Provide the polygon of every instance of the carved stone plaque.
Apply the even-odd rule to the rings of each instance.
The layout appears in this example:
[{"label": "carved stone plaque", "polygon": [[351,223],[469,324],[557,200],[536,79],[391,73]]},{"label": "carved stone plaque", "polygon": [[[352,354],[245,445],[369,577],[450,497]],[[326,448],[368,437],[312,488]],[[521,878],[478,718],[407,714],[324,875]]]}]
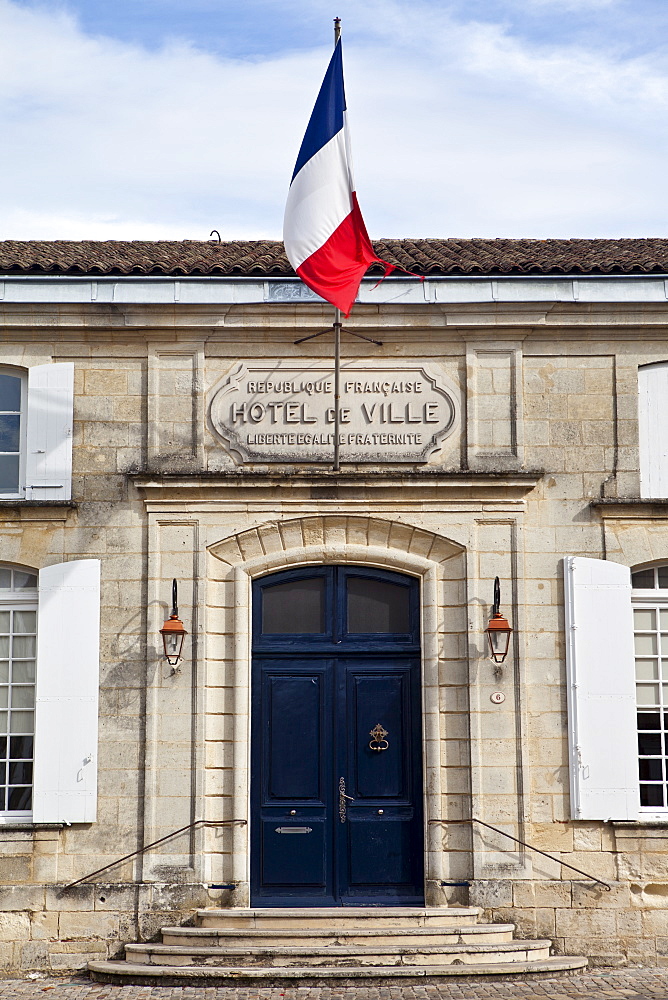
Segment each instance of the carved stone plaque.
[{"label": "carved stone plaque", "polygon": [[[260,363],[238,363],[213,394],[209,412],[212,427],[241,462],[331,463],[334,443],[334,375],[331,367],[301,367],[286,362]],[[429,365],[347,362],[342,365],[340,379],[340,453],[341,461],[375,463],[424,462],[458,424],[458,390],[442,371]]]}]

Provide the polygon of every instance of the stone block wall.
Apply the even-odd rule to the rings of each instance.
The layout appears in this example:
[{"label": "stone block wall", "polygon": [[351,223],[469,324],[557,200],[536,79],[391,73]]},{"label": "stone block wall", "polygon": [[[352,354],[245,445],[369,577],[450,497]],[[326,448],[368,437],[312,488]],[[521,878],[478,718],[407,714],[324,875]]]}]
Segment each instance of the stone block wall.
[{"label": "stone block wall", "polygon": [[[504,880],[474,882],[470,889],[470,904],[483,907],[485,918],[495,922],[514,922],[521,936],[551,939],[556,953],[588,955],[592,965],[617,966],[633,964],[668,966],[668,840],[665,827],[631,823],[578,823],[564,825],[559,851],[556,836],[542,837],[536,826],[527,836],[533,844],[546,850],[556,858],[551,879],[540,878],[539,870],[551,863],[537,855],[533,856],[534,878],[520,881]],[[566,868],[569,863],[606,883],[601,885]]]},{"label": "stone block wall", "polygon": [[63,885],[48,883],[26,885],[0,886],[0,973],[37,970],[57,973],[84,969],[90,960],[122,957],[124,943],[131,941],[146,941],[154,939],[162,926],[183,922],[195,908],[211,905],[211,900],[204,886],[194,884],[176,885],[159,884],[139,885],[94,882],[68,889]]},{"label": "stone block wall", "polygon": [[[137,470],[191,474],[238,469],[206,426],[206,395],[243,352],[254,358],[299,355],[292,342],[319,318],[313,315],[271,328],[272,316],[230,311],[224,332],[174,326],[174,313],[155,309],[140,328],[96,329],[74,310],[58,339],[24,315],[14,343],[6,339],[0,361],[20,365],[75,361],[74,509],[0,508],[0,560],[38,568],[67,559],[94,557],[102,560],[102,625],[98,822],[92,826],[29,831],[0,826],[0,967],[7,969],[75,969],[94,957],[116,955],[125,941],[152,938],[162,924],[187,920],[198,905],[246,903],[244,893],[208,892],[203,883],[246,879],[247,832],[243,826],[185,837],[134,866],[113,870],[114,880],[62,892],[63,885],[196,817],[231,820],[245,800],[247,747],[239,722],[239,601],[232,582],[243,566],[290,564],[307,548],[313,558],[379,561],[397,568],[428,559],[443,564],[424,621],[432,661],[426,723],[438,744],[433,789],[430,853],[446,880],[472,880],[469,900],[461,888],[430,888],[430,901],[480,904],[489,920],[515,922],[523,936],[551,938],[560,952],[585,954],[601,964],[668,963],[668,825],[573,823],[569,817],[561,560],[565,554],[609,558],[629,565],[668,558],[668,522],[659,508],[644,519],[602,521],[591,500],[637,492],[637,430],[634,377],[637,365],[664,357],[656,341],[639,351],[637,332],[610,334],[612,319],[588,317],[603,330],[523,327],[521,317],[490,339],[486,315],[441,327],[416,315],[363,313],[371,334],[378,324],[386,358],[427,358],[463,384],[468,408],[463,420],[461,475],[543,469],[546,473],[524,497],[472,482],[453,497],[440,485],[413,492],[407,480],[378,495],[368,485],[383,469],[356,469],[359,482],[329,493],[288,480],[276,488],[215,495],[202,479],[186,496],[164,492],[152,503],[130,474]],[[174,673],[159,660],[158,635],[174,574],[179,577],[183,617],[189,630],[187,666]],[[497,672],[486,657],[484,630],[495,575],[502,577],[503,605],[516,626],[511,659]],[[477,815],[555,856],[552,862],[493,836],[482,838],[466,823],[472,805]],[[610,893],[581,879],[562,863],[566,861],[610,883]],[[503,707],[491,705],[490,694],[504,693]],[[378,348],[354,347],[374,358]]]}]

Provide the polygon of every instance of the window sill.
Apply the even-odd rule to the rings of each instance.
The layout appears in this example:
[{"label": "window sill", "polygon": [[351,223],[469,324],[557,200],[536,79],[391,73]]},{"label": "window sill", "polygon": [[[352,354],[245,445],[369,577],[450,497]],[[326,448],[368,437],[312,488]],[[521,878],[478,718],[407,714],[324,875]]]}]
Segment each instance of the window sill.
[{"label": "window sill", "polygon": [[75,509],[79,506],[75,500],[43,500],[27,499],[20,497],[13,498],[5,497],[0,497],[0,506],[13,507],[62,507]]},{"label": "window sill", "polygon": [[656,827],[668,827],[668,811],[662,814],[654,813],[641,814],[636,820],[610,821],[613,827],[622,829],[626,828],[631,829],[638,829]]},{"label": "window sill", "polygon": [[0,834],[5,831],[15,832],[20,831],[28,832],[34,830],[59,830],[64,828],[69,825],[64,822],[56,822],[52,823],[44,822],[32,822],[30,819],[12,820],[4,816],[0,816]]}]

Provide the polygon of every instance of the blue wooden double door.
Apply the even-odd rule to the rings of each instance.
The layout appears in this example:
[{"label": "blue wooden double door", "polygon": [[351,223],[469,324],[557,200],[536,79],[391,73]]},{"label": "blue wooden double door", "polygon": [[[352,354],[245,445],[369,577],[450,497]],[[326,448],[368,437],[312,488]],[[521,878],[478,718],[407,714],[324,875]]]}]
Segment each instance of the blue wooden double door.
[{"label": "blue wooden double door", "polygon": [[254,584],[251,755],[251,904],[258,906],[412,905],[424,903],[421,705],[419,630],[419,592],[417,581],[404,575],[358,567],[322,566],[289,571],[262,578]]}]

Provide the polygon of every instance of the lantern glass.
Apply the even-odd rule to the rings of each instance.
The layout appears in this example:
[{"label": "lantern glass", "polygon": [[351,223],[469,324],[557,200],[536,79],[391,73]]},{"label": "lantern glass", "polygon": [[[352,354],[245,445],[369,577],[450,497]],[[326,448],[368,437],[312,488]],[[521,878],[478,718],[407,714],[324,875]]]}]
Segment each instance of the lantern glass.
[{"label": "lantern glass", "polygon": [[180,619],[173,614],[164,624],[162,629],[160,630],[163,640],[164,655],[171,666],[177,666],[181,658],[181,653],[185,636],[187,633]]},{"label": "lantern glass", "polygon": [[491,658],[497,663],[503,663],[508,655],[510,637],[512,629],[508,626],[507,628],[488,628],[487,633],[489,641]]},{"label": "lantern glass", "polygon": [[184,634],[173,632],[164,636],[164,648],[166,657],[173,666],[180,657],[184,639]]}]

